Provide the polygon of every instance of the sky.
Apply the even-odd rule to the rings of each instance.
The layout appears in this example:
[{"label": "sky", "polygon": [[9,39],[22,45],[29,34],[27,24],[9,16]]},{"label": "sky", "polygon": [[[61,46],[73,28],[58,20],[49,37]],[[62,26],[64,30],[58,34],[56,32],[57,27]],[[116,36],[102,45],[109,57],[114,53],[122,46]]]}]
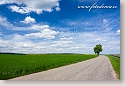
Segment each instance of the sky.
[{"label": "sky", "polygon": [[[120,1],[118,0],[0,0],[0,52],[22,53],[77,53],[92,54],[94,53],[93,49],[96,44],[101,44],[103,49],[102,54],[119,54],[120,52]],[[113,6],[113,8],[97,8],[101,6],[102,7],[109,6]]]}]

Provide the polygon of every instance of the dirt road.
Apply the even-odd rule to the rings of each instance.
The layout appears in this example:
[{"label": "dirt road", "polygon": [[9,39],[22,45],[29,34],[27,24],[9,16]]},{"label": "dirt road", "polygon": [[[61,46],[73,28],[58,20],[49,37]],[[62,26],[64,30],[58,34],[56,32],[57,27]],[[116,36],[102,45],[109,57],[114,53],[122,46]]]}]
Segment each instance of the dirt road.
[{"label": "dirt road", "polygon": [[102,55],[99,56],[99,57],[85,61],[74,64],[53,69],[41,72],[28,75],[19,77],[12,79],[10,80],[117,80],[116,75],[113,69],[109,60],[106,56]]}]

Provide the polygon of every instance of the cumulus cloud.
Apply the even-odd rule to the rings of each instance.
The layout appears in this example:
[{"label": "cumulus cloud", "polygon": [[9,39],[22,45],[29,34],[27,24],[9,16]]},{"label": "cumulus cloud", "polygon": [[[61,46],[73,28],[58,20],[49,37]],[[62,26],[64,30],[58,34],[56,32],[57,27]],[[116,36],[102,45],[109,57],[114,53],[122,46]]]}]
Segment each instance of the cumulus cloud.
[{"label": "cumulus cloud", "polygon": [[[10,27],[12,25],[8,20],[7,22],[7,18],[0,16],[0,25],[5,27],[9,27],[10,29],[8,30],[21,30],[19,31],[25,30],[23,31],[28,30],[27,33],[21,34],[23,35],[16,34],[12,36],[9,34],[5,35],[3,32],[4,37],[1,37],[0,40],[0,52],[6,52],[25,53],[62,53],[66,52],[77,53],[94,53],[93,50],[93,46],[94,48],[95,44],[102,44],[104,49],[102,53],[109,53],[115,50],[116,50],[115,53],[120,50],[120,44],[119,35],[116,34],[119,32],[120,32],[120,30],[116,31],[113,31],[109,32],[112,29],[108,29],[108,32],[106,32],[105,31],[108,27],[109,28],[107,24],[111,22],[107,20],[104,20],[104,24],[106,25],[106,28],[104,31],[104,32],[100,31],[86,32],[71,32],[60,32],[52,30],[49,25],[36,24],[36,23],[31,25],[19,27],[18,26],[14,26]],[[100,26],[102,26],[103,25],[103,19],[101,19],[101,22]],[[44,39],[54,39],[52,40],[42,40]],[[80,22],[76,23],[79,25]],[[8,38],[6,39],[3,38]],[[94,24],[93,22],[92,24]],[[59,27],[58,29],[60,29]],[[62,29],[64,29],[63,27]],[[25,19],[24,20],[25,22]]]},{"label": "cumulus cloud", "polygon": [[44,11],[52,12],[54,10],[52,8],[56,9],[56,11],[59,11],[60,10],[59,5],[59,0],[37,0],[39,1],[33,0],[2,0],[1,2],[0,0],[0,5],[4,4],[15,3],[19,5],[25,4],[23,5],[25,6],[10,6],[9,8],[13,11],[20,13],[25,13],[36,12],[37,14],[41,14],[43,10]]},{"label": "cumulus cloud", "polygon": [[29,16],[28,16],[23,20],[25,21],[19,21],[27,24],[30,23],[35,23],[36,22],[34,18],[32,18]]},{"label": "cumulus cloud", "polygon": [[49,29],[45,29],[40,32],[27,34],[24,36],[29,37],[41,38],[50,39],[54,39],[55,38],[55,34],[56,35],[60,32],[53,31]]},{"label": "cumulus cloud", "polygon": [[[24,14],[24,13],[28,13],[28,11],[23,10],[23,9],[17,6],[14,6],[14,5],[13,6],[9,6],[9,7],[12,10],[12,12],[17,12],[22,14]],[[30,12],[30,11],[29,11]]]}]

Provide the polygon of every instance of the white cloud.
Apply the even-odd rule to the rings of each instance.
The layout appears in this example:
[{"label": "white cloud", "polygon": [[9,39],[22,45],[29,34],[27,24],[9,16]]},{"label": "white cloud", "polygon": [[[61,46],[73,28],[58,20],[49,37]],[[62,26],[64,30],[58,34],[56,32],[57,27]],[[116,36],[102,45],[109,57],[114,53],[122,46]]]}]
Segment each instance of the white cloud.
[{"label": "white cloud", "polygon": [[8,0],[0,0],[0,5],[3,4],[12,3],[14,1]]},{"label": "white cloud", "polygon": [[45,25],[37,24],[30,24],[30,26],[21,26],[23,27],[12,26],[14,27],[10,29],[12,30],[19,31],[30,31],[28,30],[36,31],[40,31],[44,29],[49,29],[50,28],[49,25]]},{"label": "white cloud", "polygon": [[116,33],[116,35],[120,35],[120,30],[117,30]]},{"label": "white cloud", "polygon": [[[120,49],[120,39],[118,34],[117,36],[117,32],[121,32],[120,31],[119,29],[115,34],[115,31],[113,31],[110,29],[108,29],[108,32],[105,31],[106,29],[112,27],[109,27],[105,24],[107,28],[98,30],[96,31],[74,32],[60,32],[52,30],[51,29],[49,25],[33,24],[26,27],[25,26],[21,27],[15,26],[9,27],[9,26],[13,25],[9,22],[8,22],[6,18],[0,16],[0,25],[7,27],[7,26],[11,29],[9,30],[21,30],[19,31],[25,30],[23,31],[28,30],[26,35],[25,33],[21,35],[17,34],[12,35],[12,36],[8,34],[9,35],[4,35],[4,33],[2,34],[6,37],[1,37],[0,40],[0,51],[12,52],[25,53],[62,53],[66,52],[77,53],[95,53],[93,52],[93,48],[96,44],[100,44],[99,43],[103,45],[103,52],[101,53],[118,53]],[[103,19],[101,19],[101,23],[96,25],[102,26],[103,24]],[[89,26],[92,24],[96,24],[91,22],[91,24],[84,24]],[[52,40],[44,40],[46,39],[54,39]],[[81,27],[84,22],[81,22]],[[107,22],[112,26],[110,23],[110,21]],[[79,25],[80,22],[75,24],[77,24]],[[96,29],[98,26],[95,25]],[[70,25],[74,25],[75,23],[74,23]],[[3,39],[6,38],[8,39]],[[64,29],[63,27],[62,29]]]},{"label": "white cloud", "polygon": [[[66,34],[66,36],[68,36],[67,34],[69,34],[70,37],[74,38],[71,40],[75,43],[69,45],[71,46],[67,48],[72,48],[76,50],[76,52],[80,51],[81,52],[89,53],[93,53],[93,47],[97,44],[102,44],[104,46],[109,45],[107,46],[111,47],[112,50],[109,49],[111,48],[104,48],[106,49],[105,51],[103,47],[103,52],[101,53],[111,53],[113,49],[114,54],[115,53],[119,53],[117,52],[121,49],[119,49],[120,43],[119,37],[117,37],[117,35],[113,32],[114,33],[110,32],[109,33],[107,32],[108,33],[104,32],[106,33],[98,32],[80,32],[76,33],[66,33],[63,34],[64,35]],[[115,47],[116,45],[118,48],[118,49]],[[115,50],[116,48],[116,52]]]},{"label": "white cloud", "polygon": [[45,29],[40,32],[27,34],[24,36],[29,37],[41,38],[50,39],[54,39],[55,38],[55,34],[56,35],[60,32],[53,31],[49,29]]},{"label": "white cloud", "polygon": [[60,11],[60,8],[58,7],[56,7],[56,11]]},{"label": "white cloud", "polygon": [[119,45],[120,43],[120,41],[111,41],[106,44],[113,45]]},{"label": "white cloud", "polygon": [[40,25],[34,24],[36,25],[32,25],[30,28],[34,30],[39,30],[40,31],[44,29],[49,29],[49,25]]},{"label": "white cloud", "polygon": [[34,18],[32,18],[29,16],[28,16],[23,20],[25,21],[19,21],[27,24],[30,23],[35,23],[36,22]]},{"label": "white cloud", "polygon": [[65,36],[64,38],[60,38],[61,41],[69,41],[73,39],[72,37],[66,38]]},{"label": "white cloud", "polygon": [[5,27],[8,28],[12,27],[14,25],[10,23],[7,21],[7,18],[0,16],[0,25]]},{"label": "white cloud", "polygon": [[95,41],[105,41],[103,42],[107,41],[105,39],[97,38],[96,37]]},{"label": "white cloud", "polygon": [[111,31],[112,29],[113,28],[109,28],[109,27],[104,30],[108,32]]},{"label": "white cloud", "polygon": [[13,34],[12,37],[13,37],[13,41],[11,42],[15,41],[16,42],[21,42],[25,41],[26,43],[26,41],[25,37],[18,34]]},{"label": "white cloud", "polygon": [[[81,33],[69,33],[65,32],[64,34],[62,31],[62,33],[50,30],[51,29],[43,29],[41,32],[28,34],[23,35],[15,34],[11,36],[12,35],[8,35],[7,39],[0,38],[0,51],[7,52],[25,53],[95,53],[93,52],[93,48],[96,44],[100,44],[99,43],[103,45],[103,52],[101,53],[111,53],[113,51],[114,53],[118,53],[119,52],[116,52],[120,50],[119,43],[120,45],[120,41],[117,37],[113,36],[116,34],[114,33],[109,33],[105,34],[101,33],[95,33],[89,32]],[[60,37],[55,39],[53,39],[55,37],[57,33],[58,34],[62,35]],[[35,41],[33,38],[32,41],[30,37],[34,38],[38,38],[37,40],[39,40],[40,41]],[[40,39],[39,38],[50,39],[54,40],[46,40]],[[52,37],[53,35],[54,37]],[[8,38],[9,37],[11,38]],[[105,40],[107,41],[104,41]]]},{"label": "white cloud", "polygon": [[70,38],[61,38],[57,41],[54,41],[52,45],[51,44],[52,47],[63,48],[63,47],[66,48],[73,46],[74,42],[72,41],[72,37],[68,37]]},{"label": "white cloud", "polygon": [[120,30],[118,30],[117,33],[120,33]]},{"label": "white cloud", "polygon": [[[34,44],[27,40],[23,38],[23,40],[21,35],[19,35],[15,34],[14,36],[13,34],[13,37],[11,39],[5,40],[0,39],[0,44],[3,44],[1,45],[0,46],[0,52],[6,52],[19,53],[31,53],[27,51],[30,51],[32,48],[33,50]],[[20,37],[22,38],[19,38]]]},{"label": "white cloud", "polygon": [[13,6],[9,6],[9,7],[12,11],[13,12],[17,12],[22,14],[30,12],[30,11],[23,10],[23,9],[17,6],[11,5]]},{"label": "white cloud", "polygon": [[[28,26],[23,26],[21,27],[21,26],[19,27],[18,26],[15,26],[9,22],[9,23],[6,17],[0,16],[0,26],[2,26],[4,29],[15,30],[15,31],[29,31],[30,30],[30,31],[39,31],[41,33],[41,30],[43,33],[46,33],[46,34],[43,34],[46,35],[46,34],[49,35],[49,34],[54,34],[55,32],[58,33],[58,31],[52,31],[52,30],[50,30],[50,26],[48,25],[37,24],[35,23],[35,19],[34,18],[32,18],[29,16],[29,17],[27,17],[24,19],[24,21],[19,21],[24,23],[35,23],[35,24],[32,24]],[[46,30],[48,30],[47,32]],[[45,29],[47,29],[45,30]],[[49,33],[48,33],[49,32]],[[51,33],[50,32],[51,32]],[[47,33],[48,33],[48,34]]]},{"label": "white cloud", "polygon": [[23,4],[25,4],[25,6],[19,6],[21,7],[17,6],[12,6],[8,7],[13,10],[12,11],[18,12],[21,13],[25,13],[36,12],[37,14],[41,14],[43,10],[44,11],[52,12],[53,9],[51,8],[55,8],[58,12],[60,10],[59,5],[59,0],[36,0],[38,1],[34,0],[2,0],[1,2],[0,0],[0,5],[10,3],[17,3],[18,5]]}]

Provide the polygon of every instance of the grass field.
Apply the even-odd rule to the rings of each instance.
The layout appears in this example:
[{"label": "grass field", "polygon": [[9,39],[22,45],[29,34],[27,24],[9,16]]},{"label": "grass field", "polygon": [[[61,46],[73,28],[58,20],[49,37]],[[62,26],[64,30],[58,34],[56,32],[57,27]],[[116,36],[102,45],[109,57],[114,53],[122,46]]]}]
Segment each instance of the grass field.
[{"label": "grass field", "polygon": [[28,54],[24,55],[12,54],[0,54],[0,80],[5,80],[20,76],[29,74],[42,71],[58,67],[66,65],[75,63],[86,60],[91,59],[97,57],[97,55],[92,54],[92,55],[76,54]]},{"label": "grass field", "polygon": [[120,79],[120,58],[115,57],[117,56],[106,55],[110,60],[113,67],[118,76],[118,79]]}]

